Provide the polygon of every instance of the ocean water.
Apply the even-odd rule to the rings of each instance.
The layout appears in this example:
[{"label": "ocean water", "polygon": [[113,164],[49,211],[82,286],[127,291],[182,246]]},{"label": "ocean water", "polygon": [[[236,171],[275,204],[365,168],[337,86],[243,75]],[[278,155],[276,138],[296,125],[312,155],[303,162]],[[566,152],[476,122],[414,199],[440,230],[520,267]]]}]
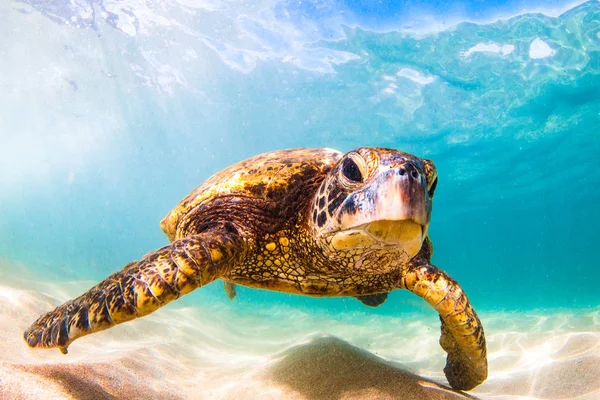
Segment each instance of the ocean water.
[{"label": "ocean water", "polygon": [[[41,293],[63,301],[132,261],[168,242],[157,223],[182,197],[215,172],[252,155],[283,148],[330,147],[345,151],[361,146],[395,147],[435,161],[439,175],[430,231],[435,250],[433,262],[458,280],[479,312],[490,317],[492,327],[551,334],[565,327],[580,332],[598,332],[600,219],[600,2],[490,3],[393,2],[376,6],[363,1],[260,1],[176,0],[156,1],[126,0],[71,1],[7,0],[0,5],[0,282],[9,287]],[[297,340],[317,330],[362,346],[375,316],[394,325],[396,317],[424,324],[407,333],[430,332],[429,341],[436,350],[437,324],[435,313],[417,297],[397,290],[382,307],[368,309],[353,298],[319,299],[241,288],[232,304],[217,282],[180,299],[170,310],[223,310],[257,314],[249,326],[262,322],[272,330],[289,314],[312,321],[292,335]],[[562,315],[558,322],[511,324],[507,321],[525,321],[531,316]],[[432,368],[443,381],[441,350]],[[567,323],[581,314],[589,324]],[[328,316],[340,324],[315,324]],[[270,344],[264,354],[282,346]],[[523,394],[542,398],[538,391]]]}]

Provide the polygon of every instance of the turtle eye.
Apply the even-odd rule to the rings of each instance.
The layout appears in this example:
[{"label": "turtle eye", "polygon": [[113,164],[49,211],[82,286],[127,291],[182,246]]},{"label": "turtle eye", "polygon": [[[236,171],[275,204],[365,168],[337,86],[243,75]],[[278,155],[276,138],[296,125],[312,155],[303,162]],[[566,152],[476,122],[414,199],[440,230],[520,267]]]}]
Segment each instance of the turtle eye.
[{"label": "turtle eye", "polygon": [[363,178],[362,174],[359,167],[354,160],[350,158],[346,158],[343,162],[342,167],[342,173],[349,181],[354,182],[362,182]]},{"label": "turtle eye", "polygon": [[432,199],[434,195],[434,193],[438,183],[438,178],[436,177],[428,191],[429,198]]}]

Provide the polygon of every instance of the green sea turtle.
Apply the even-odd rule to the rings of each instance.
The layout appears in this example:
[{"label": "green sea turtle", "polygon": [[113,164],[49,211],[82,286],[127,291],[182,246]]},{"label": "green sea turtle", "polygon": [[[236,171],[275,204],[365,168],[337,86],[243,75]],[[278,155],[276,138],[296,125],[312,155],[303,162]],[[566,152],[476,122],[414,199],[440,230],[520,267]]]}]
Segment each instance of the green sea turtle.
[{"label": "green sea turtle", "polygon": [[439,313],[441,321],[441,346],[449,354],[444,371],[451,386],[456,389],[468,390],[482,383],[487,377],[486,345],[482,325],[463,290],[450,276],[430,263],[432,245],[427,235],[434,192],[437,184],[437,172],[433,162],[397,150],[378,148],[360,148],[345,154],[329,149],[300,149],[276,151],[256,156],[233,165],[214,175],[185,197],[160,223],[171,243],[127,265],[77,298],[42,316],[25,331],[24,336],[30,347],[58,347],[64,354],[75,339],[148,314],[175,299],[217,279],[223,279],[229,297],[235,296],[235,285],[320,297],[329,296],[353,296],[369,306],[376,306],[384,302],[389,292],[396,289],[407,289],[423,298]]}]

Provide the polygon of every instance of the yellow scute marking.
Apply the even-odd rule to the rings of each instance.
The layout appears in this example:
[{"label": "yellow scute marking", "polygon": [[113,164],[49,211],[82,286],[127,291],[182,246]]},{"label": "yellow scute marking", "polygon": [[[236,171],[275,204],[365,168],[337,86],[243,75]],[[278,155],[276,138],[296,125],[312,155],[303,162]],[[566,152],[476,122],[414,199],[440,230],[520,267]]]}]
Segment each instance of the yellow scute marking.
[{"label": "yellow scute marking", "polygon": [[283,237],[279,239],[280,244],[285,247],[287,247],[289,244],[289,240],[285,237]]},{"label": "yellow scute marking", "polygon": [[268,251],[274,251],[276,248],[276,244],[273,242],[268,243],[266,246],[265,246]]},{"label": "yellow scute marking", "polygon": [[212,249],[210,250],[211,256],[211,258],[213,262],[219,262],[223,257],[223,256],[222,252],[216,249]]}]

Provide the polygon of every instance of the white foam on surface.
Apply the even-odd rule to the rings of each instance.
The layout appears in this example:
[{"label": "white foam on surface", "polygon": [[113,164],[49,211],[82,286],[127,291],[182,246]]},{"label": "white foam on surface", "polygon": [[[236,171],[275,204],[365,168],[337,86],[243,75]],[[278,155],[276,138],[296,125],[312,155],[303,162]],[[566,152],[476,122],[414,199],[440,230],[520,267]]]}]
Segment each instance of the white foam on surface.
[{"label": "white foam on surface", "polygon": [[397,72],[397,76],[400,77],[406,78],[416,83],[423,85],[427,85],[435,81],[436,77],[432,76],[425,75],[413,69],[409,68],[402,68]]},{"label": "white foam on surface", "polygon": [[393,94],[395,94],[398,88],[397,84],[391,83],[389,85],[382,90],[382,93],[390,95]]},{"label": "white foam on surface", "polygon": [[469,57],[471,54],[479,52],[491,53],[495,53],[500,54],[504,56],[508,55],[514,52],[516,46],[512,45],[502,45],[492,42],[488,43],[479,43],[465,51],[460,54],[464,57]]},{"label": "white foam on surface", "polygon": [[528,53],[530,58],[535,59],[540,59],[544,58],[551,57],[557,52],[549,46],[549,45],[538,37],[531,42]]},{"label": "white foam on surface", "polygon": [[[278,1],[261,1],[250,7],[239,1],[226,3],[209,1],[195,2],[176,0],[167,1],[156,4],[132,0],[120,1],[104,0],[105,8],[118,18],[116,28],[132,37],[140,35],[160,40],[165,32],[179,40],[193,39],[198,39],[211,49],[228,67],[247,74],[254,69],[259,61],[273,60],[292,61],[297,67],[323,73],[334,73],[334,66],[360,58],[352,53],[307,45],[322,38],[321,29],[332,30],[335,21],[341,22],[341,17],[329,17],[322,21],[312,20],[294,21],[289,15],[285,18],[278,17],[276,9],[281,5]],[[339,24],[336,29],[342,38]]]}]

